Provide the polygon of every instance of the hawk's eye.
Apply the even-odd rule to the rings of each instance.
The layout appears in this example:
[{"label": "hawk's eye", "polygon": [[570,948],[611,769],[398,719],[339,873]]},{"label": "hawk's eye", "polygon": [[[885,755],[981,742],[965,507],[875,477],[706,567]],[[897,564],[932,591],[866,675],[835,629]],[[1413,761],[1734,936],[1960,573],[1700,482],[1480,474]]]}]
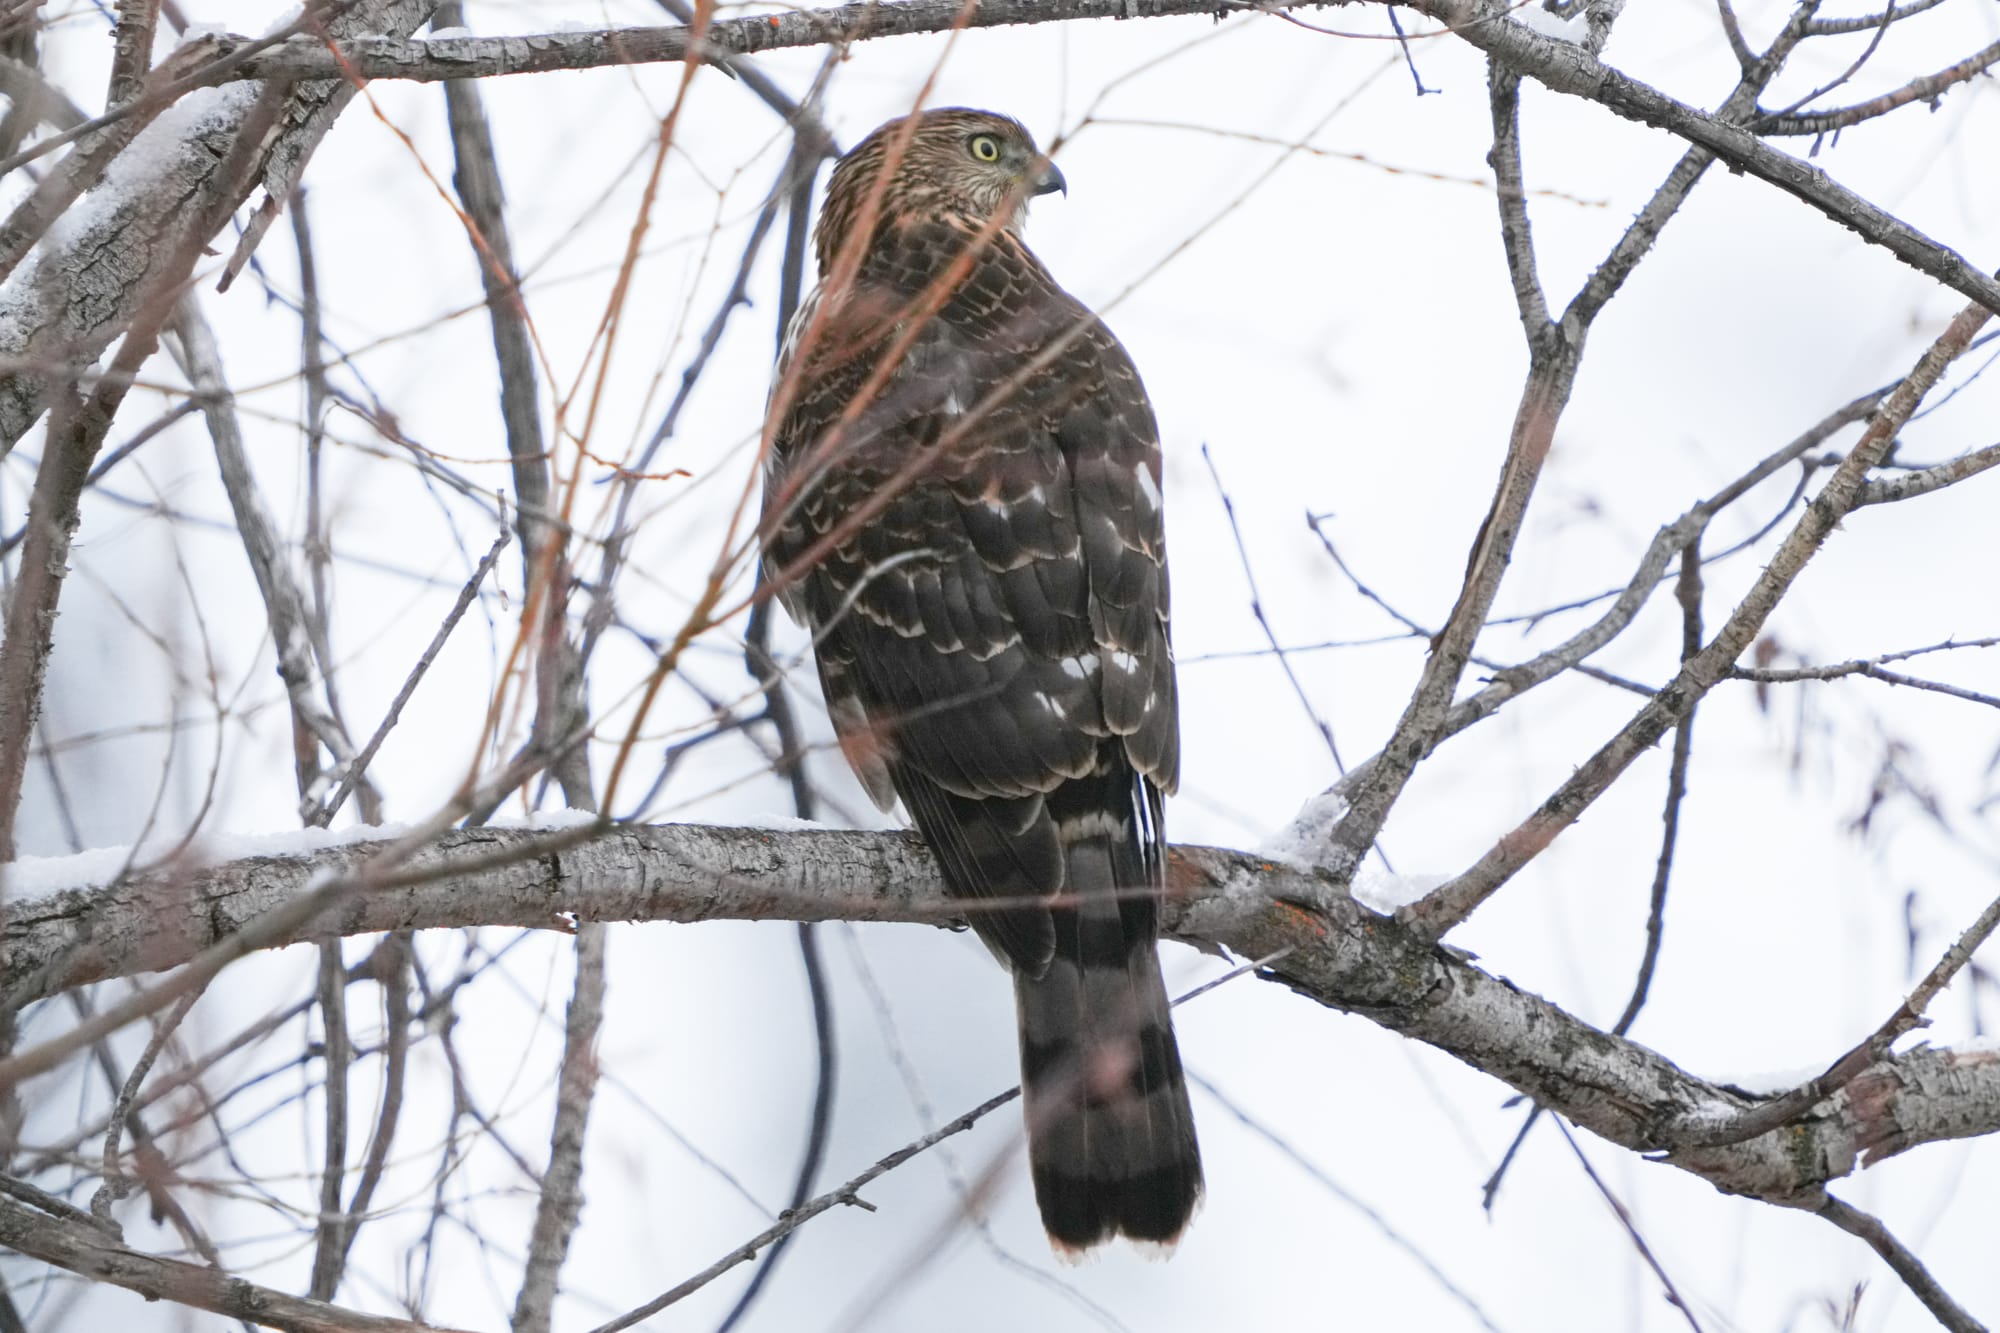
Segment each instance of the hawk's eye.
[{"label": "hawk's eye", "polygon": [[969,142],[969,150],[974,158],[979,161],[988,163],[997,162],[1001,156],[1000,144],[994,136],[986,134],[973,135]]}]

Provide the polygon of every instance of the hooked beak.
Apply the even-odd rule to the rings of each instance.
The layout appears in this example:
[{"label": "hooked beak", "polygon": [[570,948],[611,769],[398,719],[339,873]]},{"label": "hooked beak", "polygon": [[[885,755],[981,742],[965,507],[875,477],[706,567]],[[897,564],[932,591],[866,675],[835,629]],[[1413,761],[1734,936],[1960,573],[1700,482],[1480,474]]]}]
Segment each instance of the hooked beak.
[{"label": "hooked beak", "polygon": [[1033,178],[1031,191],[1032,195],[1039,196],[1054,192],[1067,193],[1067,184],[1064,175],[1054,163],[1044,160],[1041,171]]}]

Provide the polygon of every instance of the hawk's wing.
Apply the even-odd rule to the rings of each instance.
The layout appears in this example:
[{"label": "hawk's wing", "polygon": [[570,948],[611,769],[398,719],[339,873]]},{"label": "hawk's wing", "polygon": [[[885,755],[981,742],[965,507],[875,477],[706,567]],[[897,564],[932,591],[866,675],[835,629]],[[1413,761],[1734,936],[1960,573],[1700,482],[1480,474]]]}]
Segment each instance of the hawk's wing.
[{"label": "hawk's wing", "polygon": [[[935,315],[918,322],[891,374],[864,395],[879,359],[895,350],[911,305],[965,244],[957,230],[931,222],[879,237],[843,310],[829,312],[778,430],[766,492],[766,564],[790,608],[820,637],[816,653],[830,710],[849,757],[878,801],[892,785],[939,856],[954,894],[1013,900],[1056,892],[1064,885],[1063,852],[1047,797],[1073,779],[1124,787],[1126,810],[1156,828],[1158,795],[1178,780],[1177,708],[1170,646],[1157,426],[1136,370],[1117,340],[1006,234],[987,247]],[[1029,904],[976,914],[980,932],[1032,976],[1046,966],[1055,942],[1048,910]],[[828,549],[804,570],[790,569],[824,539]],[[1138,883],[1158,883],[1155,865],[1135,868]]]}]

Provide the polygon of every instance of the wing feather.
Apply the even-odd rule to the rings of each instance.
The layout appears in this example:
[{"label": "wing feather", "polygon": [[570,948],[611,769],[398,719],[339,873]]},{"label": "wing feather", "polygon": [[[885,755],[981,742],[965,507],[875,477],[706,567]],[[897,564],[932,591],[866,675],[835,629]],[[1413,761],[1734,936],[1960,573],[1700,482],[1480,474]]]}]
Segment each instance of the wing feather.
[{"label": "wing feather", "polygon": [[[894,306],[921,293],[965,240],[944,224],[921,224],[872,248],[854,306],[874,313],[874,343],[857,349],[851,336],[807,357],[795,402],[781,422],[766,491],[766,566],[782,568],[831,533],[836,549],[806,572],[785,601],[824,638],[817,658],[833,721],[872,796],[892,787],[939,856],[949,889],[960,896],[1007,899],[1007,907],[970,913],[982,935],[1030,976],[1045,968],[1056,939],[1049,912],[1017,901],[1062,890],[1065,870],[1058,829],[1043,797],[1066,783],[1128,764],[1156,796],[1177,781],[1177,718],[1169,637],[1157,427],[1125,349],[1009,237],[985,251],[937,316],[922,322],[875,402],[855,405],[875,360],[895,338]],[[1023,377],[1028,360],[1061,336],[1071,339],[1045,368]],[[980,409],[996,387],[1016,381],[1015,390]],[[868,503],[880,506],[870,519],[852,518]]]}]

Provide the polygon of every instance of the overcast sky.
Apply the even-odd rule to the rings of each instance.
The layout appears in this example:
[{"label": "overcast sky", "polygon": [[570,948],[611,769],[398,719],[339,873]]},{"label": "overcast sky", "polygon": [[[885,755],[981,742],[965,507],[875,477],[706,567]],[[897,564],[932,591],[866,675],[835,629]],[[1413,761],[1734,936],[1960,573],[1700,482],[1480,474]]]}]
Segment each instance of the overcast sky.
[{"label": "overcast sky", "polygon": [[[1445,618],[1501,460],[1527,359],[1498,244],[1483,59],[1450,37],[1411,43],[1422,97],[1375,7],[1307,12],[1326,34],[1263,16],[1078,24],[865,42],[835,71],[823,114],[845,146],[918,98],[1005,110],[1058,149],[1069,194],[1036,201],[1028,238],[1062,283],[1103,311],[1144,374],[1162,426],[1185,746],[1174,839],[1255,848],[1338,775],[1298,696],[1264,645],[1205,451],[1230,496],[1272,628],[1288,645],[1371,639],[1399,628],[1334,570],[1305,520],[1316,512],[1359,577],[1426,626]],[[1197,1087],[1210,1198],[1170,1264],[1115,1251],[1077,1271],[1050,1262],[1019,1161],[1003,1166],[982,1233],[957,1223],[954,1184],[1017,1146],[1011,1108],[804,1228],[747,1328],[900,1333],[1293,1328],[1463,1330],[1605,1330],[1685,1328],[1554,1125],[1538,1125],[1489,1217],[1479,1191],[1521,1121],[1507,1087],[1373,1025],[1244,978],[1177,1015],[1185,1062],[1337,1184],[1331,1189]],[[1853,681],[1772,696],[1724,686],[1703,705],[1659,977],[1633,1036],[1704,1077],[1815,1073],[1880,1022],[2000,880],[1992,710]],[[1962,301],[1758,180],[1713,172],[1597,327],[1495,614],[1528,614],[1623,584],[1655,530],[1842,403],[1903,373]],[[559,1329],[585,1329],[698,1271],[769,1220],[693,1146],[771,1209],[789,1192],[811,1099],[810,1019],[789,926],[615,927],[600,1092]],[[244,831],[295,827],[287,725],[243,554],[227,526],[178,525],[102,499],[89,502],[58,642],[49,734],[59,738],[182,717],[160,831],[185,829],[218,767],[208,827]],[[374,101],[416,152],[357,101],[305,177],[330,336],[355,355],[336,382],[389,404],[404,432],[487,489],[507,487],[490,349],[472,251],[433,183],[451,175],[441,89],[375,84]],[[681,73],[676,66],[487,81],[527,303],[557,381],[577,377],[635,215],[649,149]],[[971,937],[910,928],[829,929],[842,1065],[826,1187],[1016,1079],[1009,984]],[[591,445],[613,458],[650,433],[722,291],[787,144],[777,120],[741,86],[709,70],[693,82]],[[1871,1253],[1817,1219],[1735,1199],[1578,1132],[1578,1141],[1708,1330],[1814,1329],[1862,1281],[1861,1330],[1932,1326]],[[362,421],[336,413],[328,460],[343,693],[354,716],[376,718],[495,531],[490,507],[430,486]],[[774,244],[687,412],[640,497],[646,521],[591,693],[619,736],[654,637],[673,633],[749,485],[778,304]],[[1654,753],[1451,940],[1488,968],[1602,1026],[1616,1019],[1639,957],[1667,764]],[[1818,663],[2000,632],[1991,478],[1845,523],[1768,628],[1786,651]],[[1421,770],[1382,837],[1397,872],[1455,874],[1528,813],[1638,706],[1633,695],[1572,675],[1452,742]],[[1820,145],[1818,166],[1980,265],[2000,254],[1996,98],[1985,80]],[[1675,140],[1530,86],[1523,129],[1535,235],[1551,300],[1567,300],[1683,149]],[[1969,1309],[2000,1314],[2000,1148],[1981,1141],[1921,1148],[1834,1188],[1887,1220]],[[554,933],[518,945],[461,1012],[468,1076],[529,1160],[543,1159],[570,948]],[[422,816],[463,777],[519,603],[492,598],[458,636],[375,766],[395,818]],[[294,535],[302,524],[297,317],[250,280],[205,301],[244,404],[258,478]],[[511,1305],[534,1198],[498,1148],[476,1143],[463,1180],[492,1251],[453,1232],[431,1318],[494,1329]],[[1387,738],[1421,666],[1421,640],[1294,654],[1303,690],[1351,765]],[[1606,58],[1685,101],[1713,106],[1736,76],[1705,3],[1633,4]],[[150,733],[66,752],[87,845],[132,841],[145,819],[168,739]],[[756,749],[722,742],[677,771],[648,815],[729,823],[791,810]],[[1893,36],[1837,101],[1859,100],[1994,41],[2000,10],[1953,0]],[[447,1108],[434,1099],[409,1112],[408,1223],[365,1230],[344,1301],[391,1311]],[[114,491],[226,520],[196,417],[114,475]],[[189,1020],[196,1046],[307,992],[312,957],[299,950],[240,964]],[[301,1290],[311,1249],[257,1202],[204,1201],[245,1274]],[[2000,395],[1982,378],[1906,432],[1903,454],[1929,460],[1992,442]],[[629,2],[479,5],[469,20],[481,34],[662,19]],[[1679,654],[1679,617],[1666,594],[1595,664],[1658,683]],[[243,1132],[245,1159],[296,1174],[315,1116],[293,1104]],[[49,39],[65,86],[101,88],[105,22],[83,11]],[[1844,70],[1866,39],[1810,46],[1765,101],[1782,107]],[[664,697],[619,815],[651,779],[660,746],[708,710],[678,683]],[[1958,836],[1899,799],[1856,828],[1890,746]],[[76,1317],[150,1330],[214,1322],[98,1291]],[[1771,540],[1708,569],[1708,615],[1717,624],[1769,556]],[[1575,613],[1488,632],[1480,651],[1514,661],[1583,624]],[[1710,550],[1752,535],[1792,494],[1788,471],[1716,524]],[[809,760],[841,823],[889,824],[824,750]],[[689,657],[688,678],[728,698],[746,685],[727,635]],[[733,1302],[741,1276],[721,1280],[652,1326],[704,1330]],[[1939,1000],[1930,1041],[1970,1039],[1975,1009],[1962,983]],[[24,846],[68,850],[44,786],[31,793]],[[297,293],[290,234],[276,227],[259,255],[272,290]],[[1925,675],[1994,690],[1992,654],[1938,658]],[[794,93],[809,86],[822,54],[790,50],[756,63]],[[271,7],[190,1],[190,16],[259,32]],[[1166,945],[1169,988],[1191,986],[1223,965]],[[794,676],[814,736],[829,735],[808,667]],[[241,1118],[298,1090],[296,1071],[245,1100]],[[17,456],[0,475],[17,516],[31,473]],[[1753,43],[1786,11],[1742,5]],[[253,717],[215,728],[210,688]],[[592,526],[611,488],[588,484],[576,511]],[[427,1046],[416,1067],[437,1099],[443,1064]]]}]

